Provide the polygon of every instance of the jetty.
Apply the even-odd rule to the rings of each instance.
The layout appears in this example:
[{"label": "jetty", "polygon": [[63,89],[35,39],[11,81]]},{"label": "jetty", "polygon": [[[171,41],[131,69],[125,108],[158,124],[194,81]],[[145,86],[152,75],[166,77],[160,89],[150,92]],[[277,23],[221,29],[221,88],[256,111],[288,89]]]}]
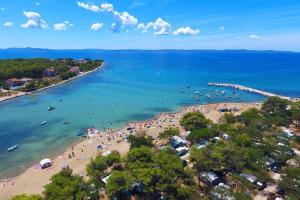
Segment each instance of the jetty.
[{"label": "jetty", "polygon": [[211,82],[207,84],[209,85],[208,86],[218,87],[231,88],[236,89],[242,91],[248,92],[261,95],[267,97],[274,97],[274,96],[291,101],[299,101],[299,98],[294,98],[286,96],[276,94],[265,91],[252,88],[241,85],[236,84],[220,83]]}]

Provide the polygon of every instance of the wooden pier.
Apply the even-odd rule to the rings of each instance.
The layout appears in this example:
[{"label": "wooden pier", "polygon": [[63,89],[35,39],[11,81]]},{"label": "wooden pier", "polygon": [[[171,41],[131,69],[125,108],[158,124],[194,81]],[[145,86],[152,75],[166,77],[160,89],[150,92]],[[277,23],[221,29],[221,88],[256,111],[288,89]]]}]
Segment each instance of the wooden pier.
[{"label": "wooden pier", "polygon": [[298,98],[294,98],[280,95],[268,92],[261,90],[256,89],[244,86],[236,84],[218,83],[211,82],[207,84],[209,85],[208,86],[218,87],[231,88],[236,89],[242,91],[258,94],[267,97],[274,97],[274,96],[291,101],[297,101],[300,99]]}]

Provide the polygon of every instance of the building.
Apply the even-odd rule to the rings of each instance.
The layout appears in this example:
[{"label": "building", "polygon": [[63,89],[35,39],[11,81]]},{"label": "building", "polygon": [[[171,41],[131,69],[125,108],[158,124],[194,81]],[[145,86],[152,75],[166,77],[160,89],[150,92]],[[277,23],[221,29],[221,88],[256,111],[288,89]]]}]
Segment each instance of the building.
[{"label": "building", "polygon": [[187,146],[186,145],[186,140],[185,140],[182,138],[178,136],[173,136],[171,139],[171,146],[176,149],[176,148],[181,147]]},{"label": "building", "polygon": [[56,72],[54,68],[52,66],[51,68],[45,69],[43,72],[43,76],[46,77],[54,77],[56,74]]},{"label": "building", "polygon": [[80,68],[77,66],[72,66],[74,67],[69,67],[69,71],[72,72],[73,72],[77,75],[79,75],[80,71]]},{"label": "building", "polygon": [[218,185],[221,181],[221,180],[215,173],[211,172],[201,172],[200,175],[201,182],[202,182],[211,187]]},{"label": "building", "polygon": [[18,87],[24,85],[25,82],[20,79],[14,78],[12,78],[5,81],[5,83],[10,87]]},{"label": "building", "polygon": [[186,147],[178,147],[177,149],[176,147],[176,151],[178,155],[179,156],[181,156],[179,157],[186,155],[189,151],[190,150]]}]

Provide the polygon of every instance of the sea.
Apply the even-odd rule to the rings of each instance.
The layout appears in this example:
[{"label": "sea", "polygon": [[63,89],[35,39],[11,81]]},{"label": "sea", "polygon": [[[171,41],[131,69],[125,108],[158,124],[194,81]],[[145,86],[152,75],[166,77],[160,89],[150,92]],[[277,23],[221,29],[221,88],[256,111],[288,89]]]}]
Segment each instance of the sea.
[{"label": "sea", "polygon": [[[19,58],[71,58],[78,59],[83,58],[102,59],[106,62],[103,68],[92,73],[59,86],[30,95],[24,96],[0,103],[0,179],[16,176],[26,169],[44,158],[51,157],[62,152],[71,144],[79,140],[89,127],[93,127],[103,130],[109,128],[118,129],[128,122],[135,121],[140,121],[152,118],[160,112],[172,112],[177,111],[184,106],[222,102],[261,102],[266,99],[259,95],[223,88],[216,88],[207,86],[207,82],[218,82],[239,84],[286,96],[300,97],[300,53],[267,51],[247,51],[243,50],[235,51],[197,51],[165,50],[157,51],[135,50],[118,50],[114,51],[89,49],[85,50],[62,50],[28,49],[10,49],[0,50],[0,59]],[[20,145],[18,149],[8,153],[7,148],[16,144]],[[57,108],[52,111],[46,110],[50,106]],[[39,125],[43,121],[47,121],[46,126]]]}]

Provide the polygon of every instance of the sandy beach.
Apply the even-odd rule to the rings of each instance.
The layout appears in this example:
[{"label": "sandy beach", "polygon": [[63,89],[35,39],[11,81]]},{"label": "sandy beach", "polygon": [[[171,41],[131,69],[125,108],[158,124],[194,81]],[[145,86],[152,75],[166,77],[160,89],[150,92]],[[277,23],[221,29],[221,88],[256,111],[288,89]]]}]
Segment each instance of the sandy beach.
[{"label": "sandy beach", "polygon": [[50,86],[39,89],[35,91],[29,92],[21,92],[15,91],[15,94],[13,94],[9,96],[4,96],[0,97],[0,102],[5,101],[16,98],[22,96],[34,93],[40,92],[40,91],[48,89],[63,84],[67,82],[69,82],[80,77],[87,75],[96,71],[103,68],[104,66],[104,61],[100,66],[93,70],[85,72],[82,72],[78,75],[67,80],[62,81],[58,83],[50,85]]},{"label": "sandy beach", "polygon": [[[142,122],[134,122],[126,124],[122,129],[115,131],[111,131],[101,132],[90,138],[86,138],[71,146],[63,153],[52,159],[54,165],[49,168],[43,170],[39,168],[38,162],[34,165],[18,176],[14,178],[0,181],[0,199],[8,199],[12,196],[23,193],[32,194],[42,193],[44,185],[48,184],[51,176],[59,172],[61,168],[67,165],[76,173],[86,177],[86,173],[85,169],[91,158],[95,157],[99,153],[104,153],[108,151],[117,150],[123,155],[129,151],[129,145],[124,138],[130,134],[129,127],[133,129],[133,134],[137,132],[144,132],[154,138],[154,142],[158,143],[157,137],[159,132],[171,127],[179,127],[182,135],[186,133],[180,125],[179,120],[185,113],[193,111],[200,111],[208,118],[215,122],[217,122],[220,117],[223,113],[218,112],[219,108],[227,107],[228,108],[235,107],[239,110],[233,113],[238,114],[250,108],[260,108],[261,104],[259,103],[220,103],[218,104],[212,104],[184,107],[181,111],[174,113],[160,113],[153,119]],[[101,150],[97,150],[97,145],[101,145],[104,148]]]}]

